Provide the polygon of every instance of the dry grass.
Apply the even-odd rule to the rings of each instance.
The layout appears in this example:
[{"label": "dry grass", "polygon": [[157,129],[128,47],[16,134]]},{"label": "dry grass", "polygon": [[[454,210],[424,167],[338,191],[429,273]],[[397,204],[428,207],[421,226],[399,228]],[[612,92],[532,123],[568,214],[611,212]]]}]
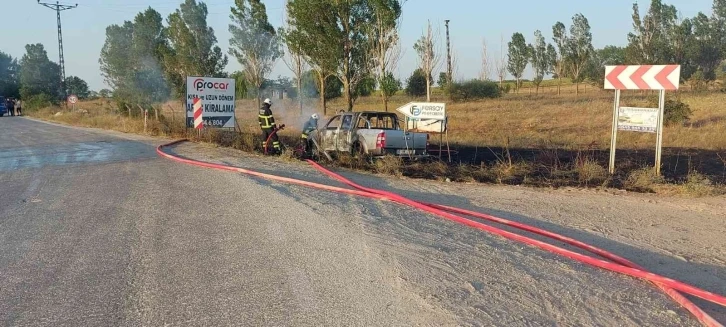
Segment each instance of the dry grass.
[{"label": "dry grass", "polygon": [[[509,94],[500,99],[448,104],[450,122],[448,135],[454,149],[471,152],[475,161],[411,163],[392,157],[370,162],[344,154],[337,156],[335,164],[345,168],[367,170],[383,174],[442,180],[547,186],[621,187],[633,191],[703,195],[722,194],[726,180],[726,105],[726,94],[716,93],[698,94],[684,91],[680,94],[681,100],[690,105],[694,112],[691,121],[681,126],[667,127],[664,132],[664,148],[679,152],[675,162],[663,164],[666,178],[656,176],[648,165],[655,142],[655,134],[619,132],[618,149],[627,151],[618,155],[618,172],[614,177],[607,174],[607,151],[609,144],[612,109],[612,93],[581,85],[581,94],[576,96],[572,85],[563,85],[561,96],[556,96],[556,87],[549,85],[538,95],[531,95],[523,89],[519,94]],[[256,101],[242,100],[237,102],[237,123],[242,132],[207,130],[199,137],[184,127],[185,113],[181,102],[171,102],[155,107],[161,109],[158,122],[151,111],[145,134],[187,138],[248,151],[261,151]],[[126,110],[119,111],[108,99],[80,103],[75,112],[53,108],[45,108],[28,114],[41,118],[72,125],[110,129],[130,133],[144,133],[143,119],[137,107],[130,118]],[[306,100],[302,113],[296,101],[274,100],[273,111],[279,124],[287,125],[280,135],[286,144],[296,144],[301,126],[314,111],[322,114],[316,99]],[[357,99],[355,110],[383,110],[379,96]],[[622,105],[646,105],[648,94],[624,92]],[[396,94],[389,102],[389,112],[412,100],[423,101]],[[345,107],[342,98],[329,102],[328,117]],[[432,101],[446,101],[439,92]],[[678,161],[681,155],[687,158]]]}]

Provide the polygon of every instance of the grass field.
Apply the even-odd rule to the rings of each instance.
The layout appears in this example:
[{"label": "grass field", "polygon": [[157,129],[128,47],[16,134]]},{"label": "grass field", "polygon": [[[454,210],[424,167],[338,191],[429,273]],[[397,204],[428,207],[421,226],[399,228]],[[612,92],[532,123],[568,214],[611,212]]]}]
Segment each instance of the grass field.
[{"label": "grass field", "polygon": [[[457,151],[451,163],[405,163],[395,159],[379,161],[372,165],[343,158],[339,164],[353,168],[363,168],[384,173],[400,174],[418,177],[543,186],[608,186],[640,191],[704,195],[723,193],[726,180],[726,94],[681,92],[677,96],[694,110],[691,119],[682,125],[665,127],[664,132],[663,178],[652,174],[654,159],[655,134],[624,132],[618,134],[617,172],[613,177],[607,173],[613,102],[613,93],[581,84],[579,95],[575,95],[573,84],[564,85],[559,96],[550,82],[538,95],[524,89],[495,100],[447,104],[447,112],[450,118],[448,137],[451,148]],[[32,114],[42,118],[77,125],[115,129],[126,132],[143,132],[143,122],[136,107],[129,118],[126,110],[119,112],[108,99],[78,104],[77,112],[55,115],[57,108],[46,108]],[[237,118],[243,134],[211,132],[203,135],[204,140],[247,150],[254,150],[258,133],[256,101],[242,99],[237,106]],[[277,120],[289,126],[283,134],[293,143],[302,124],[311,112],[318,112],[316,99],[309,99],[301,113],[298,104],[290,100],[276,100],[272,108]],[[183,128],[184,113],[179,101],[157,106],[162,109],[160,122],[155,121],[152,112],[146,133],[190,137]],[[356,100],[355,111],[383,110],[381,98],[373,96]],[[622,105],[645,106],[650,95],[639,92],[623,92]],[[389,111],[416,99],[402,95],[395,95],[389,102]],[[329,102],[328,116],[345,107],[342,98]],[[433,101],[446,101],[437,91]]]}]

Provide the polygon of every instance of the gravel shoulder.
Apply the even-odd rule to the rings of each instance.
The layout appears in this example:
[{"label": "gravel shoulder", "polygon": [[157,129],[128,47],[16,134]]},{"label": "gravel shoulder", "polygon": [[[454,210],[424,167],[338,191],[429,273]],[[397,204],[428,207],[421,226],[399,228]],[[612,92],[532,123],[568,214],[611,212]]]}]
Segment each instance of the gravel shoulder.
[{"label": "gravel shoulder", "polygon": [[[333,222],[342,219],[358,230],[365,243],[392,268],[389,283],[402,289],[435,312],[444,312],[460,325],[505,325],[510,326],[557,325],[686,326],[699,324],[688,314],[647,283],[582,265],[550,254],[477,231],[398,205],[343,196],[282,184],[268,183],[282,193],[325,213]],[[600,247],[631,260],[657,273],[676,278],[720,294],[726,294],[726,197],[693,199],[633,194],[624,192],[571,189],[535,189],[521,187],[450,183],[402,178],[385,177],[342,170],[338,172],[360,184],[396,192],[416,200],[454,205],[541,227]],[[206,144],[185,143],[168,150],[188,158],[237,166],[273,174],[341,186],[303,163],[272,159]],[[719,321],[726,322],[726,309],[696,301]]]}]

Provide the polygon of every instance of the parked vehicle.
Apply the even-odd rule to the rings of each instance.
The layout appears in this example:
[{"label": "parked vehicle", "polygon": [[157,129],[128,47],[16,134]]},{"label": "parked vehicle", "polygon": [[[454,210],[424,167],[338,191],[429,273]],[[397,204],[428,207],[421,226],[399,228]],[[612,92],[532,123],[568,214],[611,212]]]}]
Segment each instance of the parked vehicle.
[{"label": "parked vehicle", "polygon": [[346,152],[355,155],[381,156],[388,155],[394,155],[409,158],[420,158],[428,156],[427,150],[429,134],[423,133],[417,133],[401,130],[397,114],[386,112],[353,112],[339,114],[331,118],[323,128],[317,134],[318,142],[324,151],[331,152]]},{"label": "parked vehicle", "polygon": [[7,100],[4,96],[0,96],[0,117],[5,116],[3,115],[9,114],[7,104]]}]

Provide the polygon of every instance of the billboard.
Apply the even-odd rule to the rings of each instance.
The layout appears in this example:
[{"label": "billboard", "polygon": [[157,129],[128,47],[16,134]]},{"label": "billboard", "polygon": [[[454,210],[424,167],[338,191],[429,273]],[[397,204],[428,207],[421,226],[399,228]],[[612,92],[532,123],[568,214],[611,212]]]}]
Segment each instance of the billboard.
[{"label": "billboard", "polygon": [[398,111],[407,117],[418,120],[446,120],[446,108],[445,103],[438,103],[416,102],[411,102],[407,104],[396,109]]},{"label": "billboard", "polygon": [[656,133],[659,113],[659,109],[655,108],[645,108],[623,107],[618,107],[618,120],[617,122],[618,130],[629,131]]},{"label": "billboard", "polygon": [[198,98],[201,102],[202,110],[203,127],[224,128],[235,128],[235,79],[203,77],[188,76],[186,82],[186,127],[194,127],[194,100]]}]

